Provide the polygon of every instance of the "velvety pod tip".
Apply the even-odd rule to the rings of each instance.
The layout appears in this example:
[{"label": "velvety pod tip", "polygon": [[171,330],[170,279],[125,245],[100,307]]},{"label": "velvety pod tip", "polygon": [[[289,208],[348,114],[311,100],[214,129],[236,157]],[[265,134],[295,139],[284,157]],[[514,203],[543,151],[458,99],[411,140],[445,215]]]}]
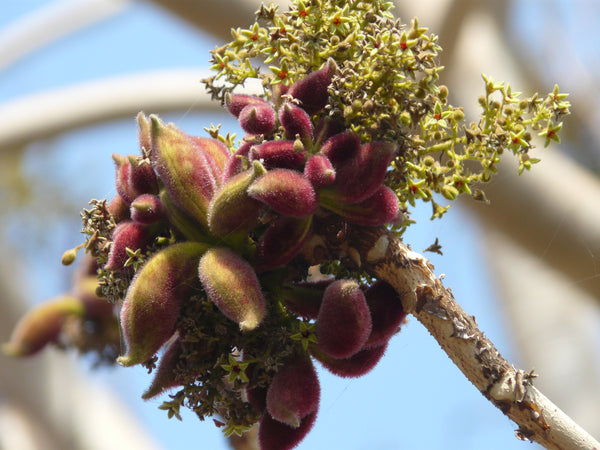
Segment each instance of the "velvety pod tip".
[{"label": "velvety pod tip", "polygon": [[207,251],[200,260],[198,269],[201,282],[209,298],[225,316],[239,324],[241,331],[251,331],[260,325],[266,313],[266,307],[261,288],[255,271],[246,260],[228,248],[216,247]]}]

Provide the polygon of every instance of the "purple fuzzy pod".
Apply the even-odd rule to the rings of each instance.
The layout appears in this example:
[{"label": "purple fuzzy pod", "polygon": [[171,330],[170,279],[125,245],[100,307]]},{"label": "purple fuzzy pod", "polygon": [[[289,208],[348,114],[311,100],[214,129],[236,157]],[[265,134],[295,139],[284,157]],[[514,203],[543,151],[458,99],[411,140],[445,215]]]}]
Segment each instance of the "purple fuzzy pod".
[{"label": "purple fuzzy pod", "polygon": [[241,112],[246,106],[251,105],[266,105],[270,107],[270,104],[266,101],[258,97],[242,94],[233,94],[231,95],[227,95],[225,99],[225,105],[227,109],[231,114],[237,118],[239,118]]},{"label": "purple fuzzy pod", "polygon": [[154,239],[147,226],[131,221],[123,221],[112,231],[112,242],[105,269],[116,271],[125,271],[125,263],[129,257],[126,250],[128,248],[134,251],[138,249],[144,250],[149,243]]},{"label": "purple fuzzy pod", "polygon": [[336,194],[338,200],[349,203],[356,203],[364,200],[374,194],[383,183],[387,170],[389,164],[396,150],[396,144],[387,142],[370,142],[372,143],[362,145],[354,157],[345,160],[339,163],[336,167],[336,180],[332,187]]},{"label": "purple fuzzy pod", "polygon": [[366,226],[380,226],[393,221],[398,216],[399,208],[398,200],[396,194],[391,189],[386,186],[381,186],[373,195],[359,203],[345,203],[338,200],[335,192],[330,192],[328,187],[319,191],[319,205],[339,215],[348,221],[357,225]]},{"label": "purple fuzzy pod", "polygon": [[217,179],[221,177],[225,167],[231,155],[231,153],[225,144],[213,138],[190,136],[191,140],[197,144],[205,153],[209,158],[209,162],[213,168]]},{"label": "purple fuzzy pod", "polygon": [[164,218],[164,209],[160,200],[156,195],[148,194],[142,194],[135,199],[131,204],[130,214],[133,221],[145,225],[149,225],[158,222]]},{"label": "purple fuzzy pod", "polygon": [[266,135],[270,134],[274,129],[276,122],[276,114],[271,105],[269,104],[250,104],[242,109],[239,115],[239,123],[243,130],[250,134],[255,135],[261,134]]},{"label": "purple fuzzy pod", "polygon": [[257,412],[261,412],[265,411],[266,407],[266,402],[268,387],[254,386],[256,387],[250,388],[246,387],[245,389],[247,401]]},{"label": "purple fuzzy pod", "polygon": [[387,343],[392,336],[399,331],[400,326],[406,318],[406,313],[403,308],[400,298],[392,286],[383,281],[377,281],[365,291],[365,297],[371,314],[372,326],[372,331],[365,345],[366,348],[380,346]]},{"label": "purple fuzzy pod", "polygon": [[155,116],[150,116],[152,127],[152,146],[151,159],[152,165],[169,194],[174,203],[203,226],[207,225],[207,211],[210,200],[216,191],[219,183],[209,154],[195,141],[190,136],[171,125],[165,125]]},{"label": "purple fuzzy pod", "polygon": [[306,217],[314,213],[318,206],[318,202],[316,193],[310,182],[300,173],[292,170],[284,169],[276,169],[266,173],[256,180],[252,184],[248,189],[248,194],[253,198],[262,202],[278,213],[287,216],[299,218]]},{"label": "purple fuzzy pod", "polygon": [[253,263],[258,273],[261,272],[274,269],[288,264],[299,252],[302,248],[310,232],[312,221],[312,216],[300,219],[289,217],[281,217],[271,224],[259,240]]},{"label": "purple fuzzy pod", "polygon": [[249,160],[249,154],[250,150],[254,144],[249,141],[244,141],[240,146],[237,151],[230,156],[223,170],[222,178],[221,179],[221,183],[225,183],[229,179],[238,174],[241,173],[249,168],[248,162]]},{"label": "purple fuzzy pod", "polygon": [[151,125],[149,120],[143,112],[139,112],[136,118],[138,125],[138,140],[141,153],[143,155],[151,151],[152,146],[151,143]]},{"label": "purple fuzzy pod", "polygon": [[284,364],[273,377],[267,393],[266,403],[268,412],[273,418],[294,428],[299,428],[301,420],[309,414],[318,411],[320,396],[320,386],[317,374],[313,364],[309,356],[304,354],[295,357]]},{"label": "purple fuzzy pod", "polygon": [[213,247],[202,256],[198,268],[200,280],[209,298],[226,317],[239,324],[241,331],[250,332],[260,325],[266,314],[266,305],[256,273],[249,263],[238,254],[226,248]]},{"label": "purple fuzzy pod", "polygon": [[313,412],[302,419],[300,426],[296,428],[293,428],[272,418],[268,413],[264,413],[259,423],[258,439],[261,450],[290,450],[297,446],[312,428],[316,419],[317,413]]},{"label": "purple fuzzy pod", "polygon": [[293,140],[281,140],[277,141],[269,141],[256,145],[252,146],[249,155],[251,161],[257,160],[262,162],[268,170],[279,168],[294,169],[300,167],[306,160],[306,151],[303,147],[300,151],[295,147]]},{"label": "purple fuzzy pod", "polygon": [[370,334],[372,327],[369,309],[363,292],[357,282],[353,280],[337,280],[327,287],[324,293],[323,299],[316,322],[315,332],[319,347],[324,353],[335,358],[348,358],[355,354],[362,349]]},{"label": "purple fuzzy pod", "polygon": [[123,199],[118,193],[108,204],[108,210],[114,220],[117,224],[121,222],[130,218],[130,207]]},{"label": "purple fuzzy pod", "polygon": [[309,116],[305,110],[289,102],[285,102],[279,110],[279,120],[284,129],[288,139],[293,140],[298,136],[305,146],[310,144],[313,134],[313,127]]},{"label": "purple fuzzy pod", "polygon": [[319,154],[315,154],[309,158],[304,168],[304,175],[311,183],[315,188],[319,188],[330,185],[336,180],[336,172],[328,158],[326,156]]},{"label": "purple fuzzy pod", "polygon": [[335,280],[332,278],[316,281],[309,281],[294,283],[288,286],[284,286],[281,293],[281,296],[285,303],[288,310],[293,313],[302,317],[310,319],[316,319],[318,315],[326,288]]},{"label": "purple fuzzy pod", "polygon": [[126,204],[129,206],[136,196],[130,184],[131,163],[127,157],[115,153],[112,154],[112,158],[115,163],[116,171],[116,177],[115,184],[117,192]]},{"label": "purple fuzzy pod", "polygon": [[118,358],[117,362],[124,366],[131,366],[145,362],[155,354],[173,335],[180,310],[181,302],[199,288],[197,269],[200,258],[210,247],[206,244],[195,242],[185,242],[171,245],[156,253],[138,270],[129,287],[121,311],[121,325],[126,346],[126,354]]},{"label": "purple fuzzy pod", "polygon": [[315,358],[323,365],[323,367],[333,374],[345,378],[355,378],[360,377],[368,373],[376,366],[383,356],[387,348],[387,343],[379,346],[361,350],[349,358],[343,359],[337,359],[330,356],[319,350],[317,346],[311,347],[311,355]]},{"label": "purple fuzzy pod", "polygon": [[156,194],[158,193],[158,183],[156,175],[151,166],[145,162],[140,161],[135,155],[127,155],[132,169],[129,172],[129,184],[134,195],[137,196],[141,195],[145,193]]},{"label": "purple fuzzy pod", "polygon": [[336,167],[345,163],[345,162],[354,158],[359,154],[361,146],[359,136],[355,133],[351,131],[346,131],[337,134],[328,139],[321,147],[321,153],[327,157],[335,168]]},{"label": "purple fuzzy pod", "polygon": [[11,335],[10,341],[2,345],[2,352],[9,356],[19,357],[30,356],[40,351],[47,345],[58,341],[64,324],[71,317],[82,317],[85,311],[83,303],[78,298],[69,296],[61,296],[44,302],[32,308],[20,319]]},{"label": "purple fuzzy pod", "polygon": [[176,377],[176,369],[181,359],[183,352],[180,335],[176,333],[167,345],[165,350],[154,373],[154,377],[150,386],[142,395],[142,399],[147,400],[159,395],[170,388],[180,385],[184,381]]},{"label": "purple fuzzy pod", "polygon": [[337,66],[334,60],[330,58],[321,69],[311,73],[305,76],[292,85],[288,92],[288,94],[300,101],[300,106],[310,115],[317,113],[325,107],[329,99],[328,89],[334,75],[337,71]]}]

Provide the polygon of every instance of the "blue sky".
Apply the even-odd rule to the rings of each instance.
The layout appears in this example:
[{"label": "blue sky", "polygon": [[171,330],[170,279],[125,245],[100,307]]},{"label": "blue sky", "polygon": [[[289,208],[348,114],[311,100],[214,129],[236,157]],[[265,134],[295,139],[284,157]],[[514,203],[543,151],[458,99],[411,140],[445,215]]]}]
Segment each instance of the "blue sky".
[{"label": "blue sky", "polygon": [[[515,426],[481,396],[457,369],[420,324],[412,320],[392,341],[385,357],[371,374],[356,380],[340,379],[321,370],[322,396],[318,420],[313,430],[298,448],[307,449],[343,448],[349,450],[442,449],[506,449],[533,448],[514,439]],[[45,47],[0,72],[0,103],[23,95],[107,76],[167,68],[208,67],[208,52],[215,44],[210,38],[143,2],[134,4],[120,14]],[[38,237],[40,215],[23,212],[12,214],[5,232],[16,242],[23,242],[25,266],[39,276],[29,288],[28,297],[35,303],[67,289],[71,271],[60,266],[58,262],[63,251],[79,243],[79,212],[90,198],[110,197],[114,194],[112,153],[135,153],[137,149],[135,123],[129,120],[86,128],[29,146],[25,154],[25,171],[40,182],[33,192],[42,199],[51,199],[53,195],[64,195],[73,206],[71,214],[45,223],[46,234],[52,239]],[[505,334],[502,317],[481,252],[476,225],[456,207],[441,221],[429,222],[430,205],[413,212],[418,222],[404,237],[416,251],[421,251],[439,237],[445,256],[429,255],[439,274],[446,273],[445,284],[451,286],[456,298],[469,313],[475,315],[481,327],[509,360],[515,359],[509,337]],[[228,448],[218,429],[209,421],[200,424],[192,414],[184,414],[184,421],[168,420],[165,413],[157,408],[162,401],[143,402],[139,397],[150,381],[143,368],[118,368],[89,374],[96,382],[111,386],[124,398],[151,433],[165,449],[201,448],[218,450]],[[212,122],[224,122],[224,129],[235,129],[229,118],[182,112],[165,117],[192,134],[203,134],[202,128]],[[38,7],[50,3],[42,0],[4,1],[0,21],[0,28]],[[41,201],[50,216],[52,201]],[[82,362],[82,370],[88,370],[88,363]]]}]

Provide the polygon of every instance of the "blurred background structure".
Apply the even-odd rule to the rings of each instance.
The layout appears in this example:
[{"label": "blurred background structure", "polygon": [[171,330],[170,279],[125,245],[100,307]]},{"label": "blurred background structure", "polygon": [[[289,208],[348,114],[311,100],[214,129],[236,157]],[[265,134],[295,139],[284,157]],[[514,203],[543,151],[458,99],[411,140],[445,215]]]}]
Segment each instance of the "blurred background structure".
[{"label": "blurred background structure", "polygon": [[[573,115],[566,119],[562,145],[543,149],[543,141],[533,153],[543,161],[519,178],[509,156],[486,191],[491,206],[462,200],[442,221],[430,222],[428,205],[412,213],[418,221],[404,238],[418,252],[439,237],[445,255],[430,258],[466,311],[475,315],[482,328],[514,365],[540,374],[535,385],[593,435],[600,438],[600,180],[600,53],[600,3],[583,0],[434,0],[420,1],[396,0],[395,15],[407,22],[415,16],[441,38],[444,82],[450,88],[452,104],[465,106],[467,117],[475,118],[478,98],[483,92],[481,73],[510,82],[514,91],[547,93],[556,81],[571,97]],[[237,129],[217,103],[211,103],[200,82],[208,73],[208,50],[229,40],[229,28],[250,26],[260,0],[28,0],[3,4],[0,14],[0,327],[0,340],[6,342],[15,323],[30,305],[68,289],[71,270],[59,266],[61,252],[80,243],[78,213],[90,199],[114,196],[114,171],[110,153],[137,153],[135,115],[139,111],[158,113],[191,134],[204,134],[203,127],[222,122],[224,131]],[[392,341],[386,357],[372,373],[358,380],[339,380],[321,371],[323,396],[317,424],[299,449],[419,449],[423,448],[502,449],[531,448],[513,438],[514,425],[480,395],[457,370],[417,322],[412,321]],[[12,360],[0,355],[0,449],[228,449],[219,429],[186,413],[182,423],[167,418],[158,401],[143,403],[139,396],[150,381],[143,369],[91,369],[91,362],[49,350],[31,360]]]}]

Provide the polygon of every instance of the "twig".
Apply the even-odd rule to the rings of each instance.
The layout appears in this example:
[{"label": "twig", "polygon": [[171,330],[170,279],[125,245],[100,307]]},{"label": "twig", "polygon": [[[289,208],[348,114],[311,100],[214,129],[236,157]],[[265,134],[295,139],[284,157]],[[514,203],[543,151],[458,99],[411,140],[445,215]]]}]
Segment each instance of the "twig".
[{"label": "twig", "polygon": [[312,264],[331,258],[340,258],[353,265],[392,285],[401,297],[403,306],[407,312],[413,315],[425,326],[456,365],[483,395],[519,426],[516,435],[519,439],[535,441],[549,449],[600,449],[600,443],[578,425],[533,386],[534,372],[527,373],[514,367],[504,359],[489,339],[479,329],[474,317],[467,314],[456,302],[450,289],[444,287],[440,279],[435,276],[432,265],[423,256],[412,251],[393,233],[384,228],[367,228],[351,227],[346,223],[336,219],[319,221],[315,227],[316,233],[304,248],[304,255]]}]

